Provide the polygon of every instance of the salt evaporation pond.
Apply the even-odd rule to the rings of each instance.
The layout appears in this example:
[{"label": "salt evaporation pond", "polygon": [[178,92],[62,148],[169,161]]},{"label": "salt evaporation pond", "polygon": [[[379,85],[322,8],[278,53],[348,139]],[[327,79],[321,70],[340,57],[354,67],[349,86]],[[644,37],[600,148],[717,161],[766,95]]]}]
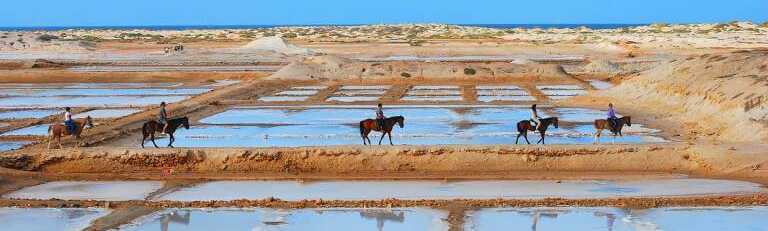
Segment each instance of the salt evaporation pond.
[{"label": "salt evaporation pond", "polygon": [[69,231],[78,231],[87,228],[91,222],[100,217],[107,215],[109,211],[104,209],[92,208],[63,208],[59,209],[49,208],[0,208],[0,225],[2,230],[14,231],[18,230],[29,231],[48,231],[52,230]]},{"label": "salt evaporation pond", "polygon": [[96,119],[117,118],[122,117],[142,111],[138,109],[133,109],[127,108],[129,109],[98,109],[89,111],[82,113],[77,114],[73,117],[78,118],[84,118],[88,116],[93,117],[91,118]]},{"label": "salt evaporation pond", "polygon": [[18,129],[10,131],[0,134],[0,136],[44,136],[48,134],[48,129],[50,125],[51,124],[39,124],[41,125],[36,125],[28,127]]},{"label": "salt evaporation pond", "polygon": [[154,96],[177,95],[194,95],[204,93],[211,90],[208,88],[147,88],[125,89],[102,89],[98,88],[86,89],[61,89],[41,88],[37,89],[33,88],[24,88],[22,89],[4,89],[0,95],[1,96],[16,97],[20,96],[33,97],[73,96]]},{"label": "salt evaporation pond", "polygon": [[175,95],[173,96],[57,96],[41,98],[42,97],[10,97],[0,98],[0,108],[51,108],[74,107],[122,107],[143,106],[159,104],[160,102],[173,103],[189,98],[191,96],[183,95]]},{"label": "salt evaporation pond", "polygon": [[[374,116],[373,108],[350,107],[346,108],[331,107],[293,108],[266,107],[264,108],[236,108],[202,119],[199,125],[194,125],[188,130],[183,129],[177,130],[175,146],[182,147],[286,147],[361,144],[359,121]],[[513,143],[518,133],[515,128],[518,121],[528,119],[530,113],[527,109],[515,107],[470,107],[466,106],[448,107],[385,107],[384,111],[387,116],[403,115],[406,119],[404,128],[395,127],[393,134],[393,143],[398,144],[426,145],[433,144],[504,144]],[[561,123],[571,122],[571,124],[548,130],[547,143],[556,144],[592,143],[594,130],[591,126],[593,119],[605,119],[604,111],[585,109],[542,109],[541,116],[561,116]],[[639,143],[664,141],[656,135],[658,130],[646,129],[633,132],[626,132],[624,137],[619,137],[615,141],[621,143]],[[381,134],[373,132],[369,137],[376,143]],[[529,133],[529,138],[534,142],[540,138],[538,134]],[[632,128],[640,126],[635,123]]]},{"label": "salt evaporation pond", "polygon": [[356,231],[373,230],[396,230],[441,231],[448,230],[447,217],[447,212],[425,208],[359,209],[334,208],[330,209],[284,209],[250,208],[243,209],[229,208],[219,209],[167,209],[141,218],[129,224],[121,226],[119,230],[136,231],[177,230],[199,231],[208,230],[345,230]]},{"label": "salt evaporation pond", "polygon": [[0,152],[14,150],[20,148],[25,145],[31,142],[26,142],[6,141],[0,141]]},{"label": "salt evaporation pond", "polygon": [[225,200],[278,198],[283,200],[296,201],[307,199],[340,200],[377,200],[390,198],[405,199],[494,199],[498,198],[513,199],[531,199],[554,198],[586,199],[599,198],[634,197],[687,196],[709,194],[713,195],[741,193],[765,192],[759,184],[740,181],[704,179],[668,179],[617,181],[575,180],[559,181],[535,180],[497,180],[452,182],[407,180],[397,181],[388,180],[370,181],[324,181],[310,182],[288,181],[215,181],[181,189],[161,196],[153,200],[192,201]]},{"label": "salt evaporation pond", "polygon": [[37,119],[42,118],[56,114],[61,112],[59,110],[47,109],[35,109],[33,110],[16,110],[6,111],[0,112],[0,120],[5,120],[26,119]]},{"label": "salt evaporation pond", "polygon": [[691,207],[639,209],[601,208],[567,207],[543,208],[491,208],[468,212],[465,218],[464,230],[471,231],[516,230],[590,230],[601,231],[605,230],[622,231],[659,230],[695,230],[699,231],[742,230],[768,230],[768,224],[765,220],[768,215],[768,207],[761,206],[759,207]]},{"label": "salt evaporation pond", "polygon": [[3,198],[26,199],[51,199],[76,200],[101,200],[114,201],[137,200],[143,200],[151,193],[162,187],[162,182],[156,181],[56,181],[28,187],[3,195]]}]

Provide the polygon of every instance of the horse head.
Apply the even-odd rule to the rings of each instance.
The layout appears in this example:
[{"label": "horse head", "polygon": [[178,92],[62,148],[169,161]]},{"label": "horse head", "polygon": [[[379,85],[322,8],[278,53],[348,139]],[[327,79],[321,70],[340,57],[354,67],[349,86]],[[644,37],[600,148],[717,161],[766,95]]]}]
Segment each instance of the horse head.
[{"label": "horse head", "polygon": [[183,124],[184,128],[188,130],[190,126],[189,124],[189,120],[188,117],[183,117],[181,123],[182,121],[182,126]]},{"label": "horse head", "polygon": [[397,122],[400,128],[403,128],[404,126],[404,117],[402,116],[397,116]]},{"label": "horse head", "polygon": [[559,128],[559,121],[558,117],[552,117],[553,121],[553,124],[555,128]]},{"label": "horse head", "polygon": [[628,126],[632,127],[631,126],[631,116],[624,116],[626,117],[622,117],[624,118],[627,125]]}]

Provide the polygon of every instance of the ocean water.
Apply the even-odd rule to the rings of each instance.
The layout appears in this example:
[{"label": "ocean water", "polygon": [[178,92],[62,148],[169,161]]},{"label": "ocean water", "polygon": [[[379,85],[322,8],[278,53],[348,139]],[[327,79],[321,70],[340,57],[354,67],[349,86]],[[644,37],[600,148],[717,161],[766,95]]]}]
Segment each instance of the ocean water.
[{"label": "ocean water", "polygon": [[[294,24],[296,25],[287,24],[285,25],[157,25],[135,26],[60,26],[38,27],[0,27],[0,31],[53,31],[75,29],[98,30],[130,30],[134,29],[153,30],[159,31],[162,30],[203,30],[208,29],[212,30],[217,29],[259,29],[281,27],[312,27],[335,26],[358,26],[367,24],[316,24],[308,25]],[[526,29],[539,28],[546,29],[555,28],[559,29],[566,28],[575,28],[584,27],[592,29],[614,29],[618,28],[642,26],[647,24],[454,24],[452,25],[480,27],[499,29],[505,29],[522,28]]]}]

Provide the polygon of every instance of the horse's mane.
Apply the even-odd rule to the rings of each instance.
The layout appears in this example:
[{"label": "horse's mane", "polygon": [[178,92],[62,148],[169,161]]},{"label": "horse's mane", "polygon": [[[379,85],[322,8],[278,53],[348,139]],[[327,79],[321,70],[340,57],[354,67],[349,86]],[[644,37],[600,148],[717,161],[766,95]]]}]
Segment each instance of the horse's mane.
[{"label": "horse's mane", "polygon": [[184,120],[188,120],[188,117],[184,116],[186,117],[173,118],[168,120],[170,122],[180,122]]}]

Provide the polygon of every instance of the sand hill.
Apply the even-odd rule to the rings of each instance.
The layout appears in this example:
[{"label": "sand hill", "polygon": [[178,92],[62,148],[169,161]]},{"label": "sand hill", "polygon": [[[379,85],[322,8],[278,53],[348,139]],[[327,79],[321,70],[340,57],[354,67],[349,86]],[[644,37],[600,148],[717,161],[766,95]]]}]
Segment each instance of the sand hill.
[{"label": "sand hill", "polygon": [[609,90],[606,94],[637,105],[645,105],[645,110],[680,121],[689,126],[694,126],[698,136],[705,136],[724,141],[768,141],[768,50],[746,51],[712,55],[708,54],[693,56],[683,59],[671,61],[632,77],[616,87]]},{"label": "sand hill", "polygon": [[308,54],[312,51],[306,48],[302,48],[289,44],[285,43],[283,39],[279,37],[265,37],[252,41],[245,45],[240,48],[242,50],[262,50],[271,51],[288,55],[293,55]]}]

